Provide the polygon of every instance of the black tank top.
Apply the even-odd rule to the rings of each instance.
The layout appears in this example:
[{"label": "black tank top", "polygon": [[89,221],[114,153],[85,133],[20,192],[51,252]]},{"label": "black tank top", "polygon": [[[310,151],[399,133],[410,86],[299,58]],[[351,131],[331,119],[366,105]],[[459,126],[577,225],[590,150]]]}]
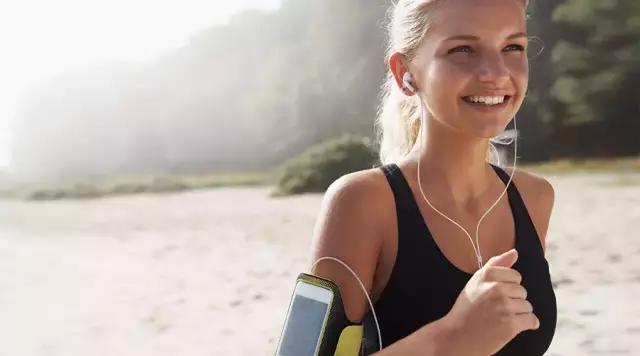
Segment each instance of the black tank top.
[{"label": "black tank top", "polygon": [[[397,164],[391,163],[381,167],[393,191],[396,209],[398,230],[398,248],[395,262],[388,282],[374,306],[379,323],[384,347],[406,337],[425,325],[444,316],[450,311],[458,296],[472,275],[461,270],[450,262],[437,245],[424,221],[410,187]],[[515,245],[519,256],[513,268],[522,274],[522,285],[527,291],[527,298],[540,321],[540,327],[536,330],[524,330],[502,348],[496,355],[542,356],[550,345],[554,334],[557,320],[556,299],[550,279],[549,266],[534,226],[513,180],[507,190],[508,198],[515,225]],[[364,316],[365,338],[376,334],[371,311]],[[510,176],[499,167],[491,165],[505,186]],[[378,349],[376,343],[364,346],[362,350]]]}]

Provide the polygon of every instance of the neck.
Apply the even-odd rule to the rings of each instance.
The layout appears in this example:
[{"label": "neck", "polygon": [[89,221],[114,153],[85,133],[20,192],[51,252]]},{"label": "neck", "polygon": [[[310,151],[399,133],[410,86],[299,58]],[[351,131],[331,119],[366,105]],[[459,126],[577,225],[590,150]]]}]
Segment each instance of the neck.
[{"label": "neck", "polygon": [[422,137],[417,138],[422,141],[415,144],[410,153],[411,161],[420,161],[420,179],[423,189],[439,196],[445,196],[455,201],[457,205],[464,206],[472,205],[480,199],[482,195],[486,193],[495,182],[495,173],[486,160],[489,139],[469,136],[444,126],[430,118],[427,122],[427,129],[421,132]]}]

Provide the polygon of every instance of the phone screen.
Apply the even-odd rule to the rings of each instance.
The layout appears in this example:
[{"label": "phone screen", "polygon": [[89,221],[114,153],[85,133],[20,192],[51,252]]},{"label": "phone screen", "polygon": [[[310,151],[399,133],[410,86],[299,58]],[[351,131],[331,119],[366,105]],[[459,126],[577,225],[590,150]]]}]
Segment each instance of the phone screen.
[{"label": "phone screen", "polygon": [[283,335],[277,353],[278,356],[312,356],[316,353],[323,323],[326,317],[331,296],[331,292],[323,288],[304,283],[299,282],[296,287],[293,298],[285,323]]}]

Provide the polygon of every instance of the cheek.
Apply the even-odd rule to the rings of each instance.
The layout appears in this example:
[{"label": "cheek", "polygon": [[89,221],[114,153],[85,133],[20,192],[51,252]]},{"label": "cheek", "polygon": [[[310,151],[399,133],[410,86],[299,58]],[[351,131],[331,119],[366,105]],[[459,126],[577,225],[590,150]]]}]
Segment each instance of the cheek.
[{"label": "cheek", "polygon": [[507,62],[510,71],[517,90],[520,95],[518,99],[520,103],[524,100],[524,96],[526,92],[528,87],[529,73],[529,69],[528,60],[525,58],[517,58]]},{"label": "cheek", "polygon": [[523,57],[506,58],[505,63],[511,73],[512,77],[517,81],[517,85],[526,85],[528,81],[529,68],[528,61],[527,57],[521,56]]},{"label": "cheek", "polygon": [[426,93],[428,106],[432,109],[434,115],[440,116],[444,113],[452,113],[452,106],[457,104],[458,95],[464,88],[469,78],[469,74],[466,69],[459,66],[444,62],[437,62],[432,65],[427,73],[426,83],[428,83],[428,88]]}]

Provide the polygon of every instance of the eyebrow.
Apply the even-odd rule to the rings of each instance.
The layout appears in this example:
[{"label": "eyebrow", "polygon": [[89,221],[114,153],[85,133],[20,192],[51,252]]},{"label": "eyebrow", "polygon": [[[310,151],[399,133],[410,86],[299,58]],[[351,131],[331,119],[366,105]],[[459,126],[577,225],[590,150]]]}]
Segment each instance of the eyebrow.
[{"label": "eyebrow", "polygon": [[[469,40],[476,41],[480,40],[480,38],[476,36],[470,35],[458,35],[447,38],[443,41],[460,40]],[[523,37],[527,37],[527,34],[523,32],[519,32],[511,35],[507,37],[507,40],[511,40],[511,39]]]}]

